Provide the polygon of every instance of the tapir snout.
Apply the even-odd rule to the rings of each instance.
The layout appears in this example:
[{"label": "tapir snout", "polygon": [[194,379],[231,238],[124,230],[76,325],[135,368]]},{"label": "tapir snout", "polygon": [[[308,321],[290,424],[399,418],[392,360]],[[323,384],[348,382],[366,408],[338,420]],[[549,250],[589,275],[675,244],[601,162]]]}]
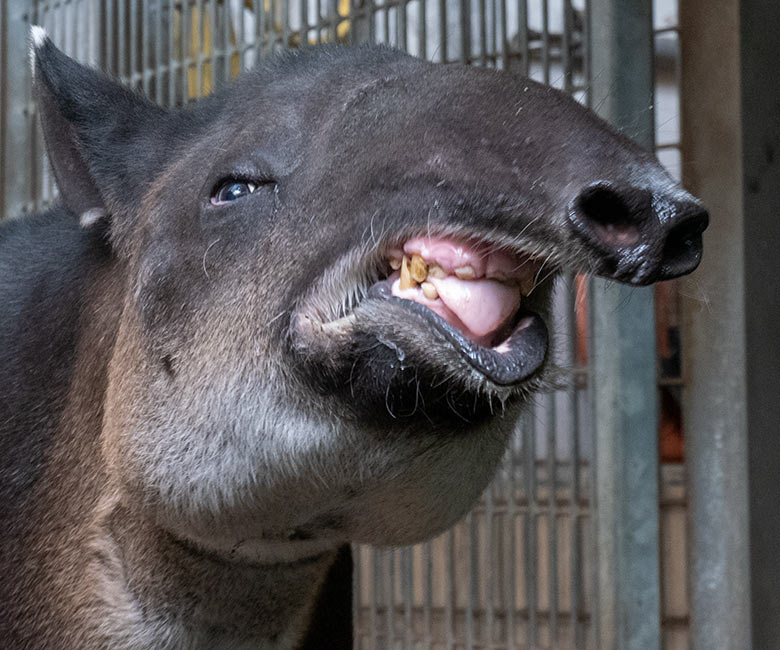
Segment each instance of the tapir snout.
[{"label": "tapir snout", "polygon": [[641,285],[672,279],[691,272],[698,266],[702,256],[702,234],[708,224],[708,213],[697,200],[679,191],[670,195],[639,187],[617,184],[607,181],[598,181],[587,186],[570,203],[567,216],[574,233],[599,254],[600,262],[597,270],[600,274],[627,283]]}]

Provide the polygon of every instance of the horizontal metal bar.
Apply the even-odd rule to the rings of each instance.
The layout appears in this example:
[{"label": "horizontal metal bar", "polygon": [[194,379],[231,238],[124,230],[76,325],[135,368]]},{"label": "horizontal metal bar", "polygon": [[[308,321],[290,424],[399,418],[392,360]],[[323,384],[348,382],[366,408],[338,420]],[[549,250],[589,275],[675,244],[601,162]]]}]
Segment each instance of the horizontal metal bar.
[{"label": "horizontal metal bar", "polygon": [[[358,613],[373,611],[379,616],[390,614],[404,616],[406,611],[406,604],[402,604],[389,607],[387,605],[367,606],[358,607]],[[531,611],[527,606],[512,610],[514,615],[524,621],[528,621],[531,615]],[[470,611],[475,619],[480,619],[486,618],[488,611],[485,607],[472,607]],[[461,607],[455,607],[451,608],[451,614],[466,619],[469,610],[467,606]],[[546,609],[539,609],[535,615],[541,623],[547,623],[550,619],[550,612]],[[557,615],[563,624],[573,620],[572,613],[566,609],[558,611]],[[431,615],[434,619],[438,617],[444,618],[446,613],[446,606],[432,608]],[[507,613],[503,610],[494,610],[494,618],[496,623],[501,623],[506,619]],[[422,606],[412,606],[411,611],[413,618],[422,617],[424,611]],[[590,622],[592,617],[589,613],[577,614],[577,619],[584,623]],[[680,618],[668,617],[673,621]]]}]

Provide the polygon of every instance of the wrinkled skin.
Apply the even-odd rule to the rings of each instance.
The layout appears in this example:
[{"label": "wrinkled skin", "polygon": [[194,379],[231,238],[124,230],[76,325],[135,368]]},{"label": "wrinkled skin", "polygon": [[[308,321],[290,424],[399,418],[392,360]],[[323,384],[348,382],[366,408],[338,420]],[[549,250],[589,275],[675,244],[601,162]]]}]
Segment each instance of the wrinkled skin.
[{"label": "wrinkled skin", "polygon": [[[0,597],[9,616],[0,631],[33,647],[297,647],[334,550],[342,543],[406,544],[429,538],[454,523],[473,504],[494,473],[529,394],[543,383],[546,363],[511,385],[493,383],[419,311],[400,301],[367,296],[368,286],[387,275],[386,253],[411,237],[427,233],[482,241],[501,250],[532,253],[544,260],[545,277],[562,268],[643,284],[690,271],[698,262],[706,213],[647,154],[559,91],[492,71],[432,65],[385,48],[321,49],[278,57],[191,109],[165,112],[62,56],[48,41],[39,40],[35,77],[45,136],[64,204],[52,212],[0,229],[0,293],[11,307],[0,318],[3,379],[11,386],[0,402],[3,461],[4,558],[11,576]],[[253,181],[254,192],[223,206],[211,201],[221,183],[230,178]],[[551,278],[530,295],[525,307],[546,320]],[[546,339],[532,342],[540,359],[547,358]]]}]

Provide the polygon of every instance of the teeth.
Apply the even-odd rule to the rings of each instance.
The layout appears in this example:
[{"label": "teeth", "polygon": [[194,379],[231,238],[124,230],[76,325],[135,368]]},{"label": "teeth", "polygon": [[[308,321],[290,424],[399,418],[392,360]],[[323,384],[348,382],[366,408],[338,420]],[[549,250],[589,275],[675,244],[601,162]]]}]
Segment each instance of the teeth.
[{"label": "teeth", "polygon": [[404,290],[415,287],[417,283],[413,280],[411,274],[409,266],[409,262],[408,258],[404,255],[400,269],[400,284],[399,286],[401,290]]},{"label": "teeth", "polygon": [[475,278],[476,274],[474,268],[470,265],[464,265],[466,266],[459,267],[455,269],[455,274],[459,279],[464,280],[470,280]]},{"label": "teeth", "polygon": [[438,297],[438,292],[436,288],[432,283],[428,282],[422,282],[421,286],[423,293],[427,299],[432,300],[436,300]]},{"label": "teeth", "polygon": [[424,282],[428,274],[428,266],[420,254],[414,254],[411,259],[410,274],[413,280],[417,283]]},{"label": "teeth", "polygon": [[[435,263],[428,264],[420,254],[415,253],[410,257],[406,255],[399,257],[392,252],[388,261],[394,271],[400,270],[400,289],[404,290],[416,287],[420,284],[426,298],[433,300],[438,299],[438,293],[434,285],[426,280],[433,279],[444,279],[449,277],[449,273],[439,265]],[[508,277],[500,269],[489,274],[490,278],[503,283],[518,286],[523,297],[531,294],[535,287],[535,272],[528,272],[522,278]],[[465,265],[454,269],[454,275],[461,280],[476,280],[476,272],[473,266]]]}]

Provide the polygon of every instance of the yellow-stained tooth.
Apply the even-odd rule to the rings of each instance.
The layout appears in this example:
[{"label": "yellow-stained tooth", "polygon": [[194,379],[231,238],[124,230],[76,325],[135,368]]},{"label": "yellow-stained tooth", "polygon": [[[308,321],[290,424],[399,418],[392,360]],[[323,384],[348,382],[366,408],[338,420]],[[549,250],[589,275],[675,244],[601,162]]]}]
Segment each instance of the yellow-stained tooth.
[{"label": "yellow-stained tooth", "polygon": [[448,276],[446,272],[445,272],[443,268],[435,264],[433,264],[428,267],[428,277],[438,279],[442,279]]},{"label": "yellow-stained tooth", "polygon": [[415,287],[417,283],[412,278],[409,266],[409,259],[404,255],[400,269],[400,280],[399,289],[404,290]]},{"label": "yellow-stained tooth", "polygon": [[423,282],[421,285],[422,290],[425,297],[430,300],[436,300],[438,297],[438,293],[436,287],[432,283],[428,282]]},{"label": "yellow-stained tooth", "polygon": [[465,265],[455,269],[455,274],[459,279],[464,280],[470,280],[475,278],[476,274],[474,268],[470,265]]},{"label": "yellow-stained tooth", "polygon": [[428,274],[428,266],[420,254],[413,254],[411,259],[410,270],[410,275],[415,282],[420,283],[424,281]]},{"label": "yellow-stained tooth", "polygon": [[389,263],[392,270],[399,270],[401,267],[402,262],[400,258],[396,258],[392,257],[394,258],[390,258]]}]

